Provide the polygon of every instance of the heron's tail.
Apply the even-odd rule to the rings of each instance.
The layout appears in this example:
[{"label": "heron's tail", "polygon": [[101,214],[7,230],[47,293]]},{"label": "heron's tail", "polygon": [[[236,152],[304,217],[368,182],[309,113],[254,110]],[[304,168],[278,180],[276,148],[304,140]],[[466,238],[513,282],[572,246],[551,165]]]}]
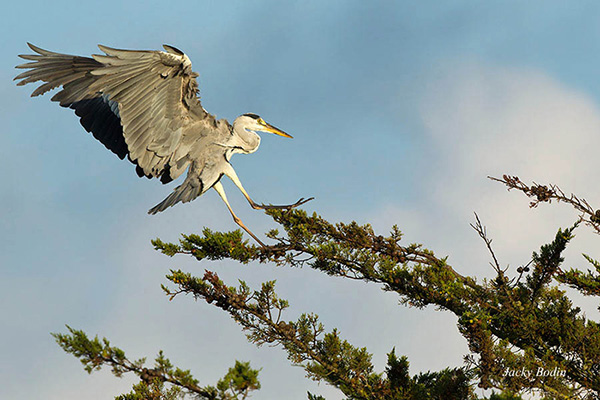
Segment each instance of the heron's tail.
[{"label": "heron's tail", "polygon": [[195,199],[203,193],[203,184],[198,176],[192,176],[188,175],[182,185],[178,186],[171,194],[160,203],[148,211],[149,214],[155,214],[163,211],[179,202],[185,203]]}]

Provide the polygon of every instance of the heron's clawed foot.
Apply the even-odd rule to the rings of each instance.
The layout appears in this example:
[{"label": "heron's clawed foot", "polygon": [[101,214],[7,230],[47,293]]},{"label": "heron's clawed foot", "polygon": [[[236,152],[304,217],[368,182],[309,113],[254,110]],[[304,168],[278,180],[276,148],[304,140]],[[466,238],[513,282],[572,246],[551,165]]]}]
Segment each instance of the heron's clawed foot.
[{"label": "heron's clawed foot", "polygon": [[314,199],[314,197],[311,197],[307,199],[302,198],[297,201],[296,203],[289,205],[274,205],[256,204],[256,203],[252,205],[253,208],[258,209],[268,210],[273,209],[292,209],[299,206],[304,204]]},{"label": "heron's clawed foot", "polygon": [[286,208],[291,209],[297,207],[306,203],[314,199],[314,197],[311,197],[306,199],[304,198],[299,199],[297,202],[291,205],[286,207]]}]

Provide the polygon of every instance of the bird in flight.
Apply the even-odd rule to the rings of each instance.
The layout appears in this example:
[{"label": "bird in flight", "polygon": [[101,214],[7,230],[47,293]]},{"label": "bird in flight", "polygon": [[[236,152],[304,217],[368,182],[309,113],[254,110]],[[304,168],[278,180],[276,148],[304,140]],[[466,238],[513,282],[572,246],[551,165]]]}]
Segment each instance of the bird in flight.
[{"label": "bird in flight", "polygon": [[223,174],[231,179],[254,209],[291,209],[311,200],[302,198],[293,204],[277,206],[255,203],[245,190],[230,162],[232,155],[238,153],[248,154],[256,151],[260,143],[258,132],[266,132],[289,138],[293,137],[268,123],[256,114],[248,113],[239,116],[231,124],[208,113],[201,105],[197,80],[198,74],[192,71],[191,61],[183,52],[172,46],[164,45],[165,51],[121,50],[99,45],[100,50],[106,54],[87,57],[61,54],[45,50],[27,43],[36,54],[18,55],[29,62],[15,67],[26,70],[15,78],[18,86],[39,81],[45,82],[34,90],[31,96],[37,96],[56,88],[62,88],[50,99],[74,110],[84,128],[121,159],[127,158],[135,165],[138,176],[158,179],[165,184],[177,178],[187,169],[188,173],[183,183],[161,202],[148,211],[153,215],[180,202],[184,203],[195,199],[213,187],[225,203],[235,222],[264,247],[263,243],[244,225],[231,208],[220,180]]}]

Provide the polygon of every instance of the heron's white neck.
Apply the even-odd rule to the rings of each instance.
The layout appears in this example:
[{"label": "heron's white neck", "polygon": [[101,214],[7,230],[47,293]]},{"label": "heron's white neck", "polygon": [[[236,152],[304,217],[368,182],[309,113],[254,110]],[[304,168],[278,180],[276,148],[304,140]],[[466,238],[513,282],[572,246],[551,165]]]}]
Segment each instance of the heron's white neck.
[{"label": "heron's white neck", "polygon": [[245,122],[236,119],[233,124],[233,134],[232,143],[236,148],[242,149],[238,152],[249,154],[255,152],[258,148],[260,144],[260,136],[253,131],[249,131],[245,128],[253,128],[248,126]]}]

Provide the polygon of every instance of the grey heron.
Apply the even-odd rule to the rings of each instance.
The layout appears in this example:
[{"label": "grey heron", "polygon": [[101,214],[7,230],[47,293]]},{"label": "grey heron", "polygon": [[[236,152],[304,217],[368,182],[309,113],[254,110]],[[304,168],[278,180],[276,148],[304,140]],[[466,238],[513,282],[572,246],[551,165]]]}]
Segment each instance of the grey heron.
[{"label": "grey heron", "polygon": [[259,204],[253,201],[244,188],[230,162],[232,155],[238,153],[248,154],[256,151],[260,143],[258,132],[266,132],[289,138],[293,137],[254,114],[249,113],[239,116],[231,124],[208,113],[201,105],[197,80],[198,74],[192,71],[191,61],[183,52],[171,46],[163,45],[165,51],[122,50],[98,45],[105,54],[88,57],[68,55],[48,51],[28,43],[29,47],[36,53],[18,56],[30,62],[15,67],[27,70],[15,77],[19,85],[40,81],[45,82],[34,90],[31,96],[37,96],[59,87],[63,87],[50,99],[74,110],[84,128],[121,159],[127,158],[135,165],[138,176],[159,179],[163,184],[178,178],[187,168],[188,172],[183,183],[161,202],[148,211],[153,215],[180,202],[184,203],[195,199],[213,187],[225,203],[235,222],[263,246],[262,242],[244,225],[231,208],[220,180],[223,174],[231,179],[254,209],[293,208],[311,200],[302,198],[293,204],[278,206]]}]

